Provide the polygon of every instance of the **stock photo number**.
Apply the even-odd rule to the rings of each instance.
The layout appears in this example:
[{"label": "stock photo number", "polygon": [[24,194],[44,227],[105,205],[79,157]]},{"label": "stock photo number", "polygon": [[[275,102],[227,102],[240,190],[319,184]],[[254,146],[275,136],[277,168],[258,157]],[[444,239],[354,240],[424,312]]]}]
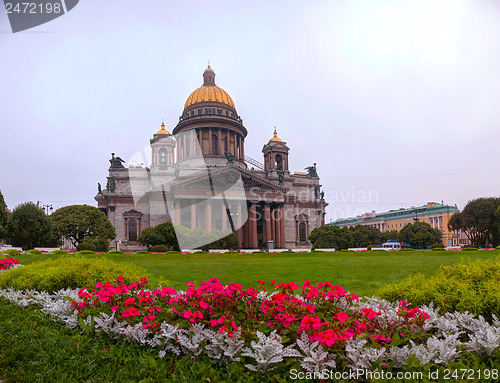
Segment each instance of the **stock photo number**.
[{"label": "stock photo number", "polygon": [[5,3],[6,9],[6,13],[9,14],[15,13],[20,14],[30,14],[51,13],[55,13],[57,14],[62,12],[62,8],[59,2],[50,3],[52,2],[43,3],[27,2],[22,3]]}]

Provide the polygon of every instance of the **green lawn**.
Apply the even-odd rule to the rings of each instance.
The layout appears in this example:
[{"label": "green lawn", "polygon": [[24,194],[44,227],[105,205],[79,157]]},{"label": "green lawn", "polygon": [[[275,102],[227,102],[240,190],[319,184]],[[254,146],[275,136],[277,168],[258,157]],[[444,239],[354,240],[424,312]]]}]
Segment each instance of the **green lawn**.
[{"label": "green lawn", "polygon": [[[236,282],[246,286],[256,287],[259,279],[269,282],[273,280],[284,282],[293,281],[300,284],[308,278],[313,283],[328,281],[342,286],[348,290],[361,296],[371,296],[384,284],[400,281],[410,275],[418,273],[429,275],[435,274],[439,267],[452,265],[467,259],[486,259],[498,257],[499,251],[479,250],[467,252],[400,252],[323,253],[231,254],[162,254],[140,255],[129,254],[119,255],[96,255],[96,257],[106,256],[115,261],[132,262],[145,269],[152,275],[154,281],[169,281],[169,285],[175,288],[185,289],[188,281],[198,283],[213,277],[219,278],[222,283]],[[23,265],[55,255],[21,255],[17,257]]]}]

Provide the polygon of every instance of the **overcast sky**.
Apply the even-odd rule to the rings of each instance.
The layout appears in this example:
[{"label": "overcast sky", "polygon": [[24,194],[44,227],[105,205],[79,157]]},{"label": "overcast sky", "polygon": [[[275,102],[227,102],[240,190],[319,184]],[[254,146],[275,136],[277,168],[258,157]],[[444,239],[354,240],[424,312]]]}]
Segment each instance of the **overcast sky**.
[{"label": "overcast sky", "polygon": [[202,84],[202,74],[209,60],[216,73],[216,83],[231,95],[247,129],[245,153],[262,161],[261,147],[272,137],[273,126],[290,148],[290,170],[301,171],[315,161],[327,201],[327,221],[373,210],[379,212],[435,201],[463,207],[470,198],[500,195],[499,130],[500,74],[500,2],[495,0],[405,1],[244,1],[176,2],[164,1],[84,0],[63,17],[29,30],[12,34],[3,6],[0,15],[0,188],[10,209],[27,200],[58,207],[78,203],[93,204],[98,182],[105,185],[111,151],[127,160],[149,143],[164,118],[167,130],[173,131],[188,95]]}]

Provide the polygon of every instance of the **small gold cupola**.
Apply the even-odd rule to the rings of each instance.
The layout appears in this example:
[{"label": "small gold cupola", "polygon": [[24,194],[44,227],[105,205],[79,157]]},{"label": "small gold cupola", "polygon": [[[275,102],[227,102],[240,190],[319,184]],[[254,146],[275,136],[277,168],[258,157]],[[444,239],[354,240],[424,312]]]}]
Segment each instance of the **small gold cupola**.
[{"label": "small gold cupola", "polygon": [[282,141],[277,135],[277,131],[275,126],[274,128],[274,133],[273,137],[268,141],[271,142],[282,142]]},{"label": "small gold cupola", "polygon": [[170,133],[165,129],[165,125],[163,119],[162,120],[161,129],[155,134],[165,134],[170,135]]}]

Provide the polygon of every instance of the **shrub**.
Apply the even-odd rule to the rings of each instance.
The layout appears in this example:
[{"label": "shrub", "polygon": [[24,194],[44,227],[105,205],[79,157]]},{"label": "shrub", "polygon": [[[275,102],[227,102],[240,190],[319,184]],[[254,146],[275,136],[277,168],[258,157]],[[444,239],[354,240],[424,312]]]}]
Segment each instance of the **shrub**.
[{"label": "shrub", "polygon": [[140,255],[152,254],[148,251],[138,251],[136,252],[135,253],[135,254]]},{"label": "shrub", "polygon": [[76,247],[77,251],[88,250],[95,252],[96,250],[96,245],[93,243],[89,241],[85,241],[81,243]]},{"label": "shrub", "polygon": [[446,251],[446,249],[444,248],[437,247],[435,248],[431,248],[431,251]]},{"label": "shrub", "polygon": [[435,243],[431,245],[431,249],[440,248],[444,249],[445,247],[446,246],[442,243]]},{"label": "shrub", "polygon": [[95,254],[95,252],[91,250],[82,250],[80,251],[79,251],[75,254],[84,255]]},{"label": "shrub", "polygon": [[401,251],[407,252],[410,251],[415,251],[414,249],[410,248],[402,248],[398,250],[398,252]]},{"label": "shrub", "polygon": [[21,253],[17,250],[13,249],[10,249],[3,252],[3,253],[8,255],[11,256],[17,256]]},{"label": "shrub", "polygon": [[156,252],[165,253],[169,251],[169,248],[165,245],[155,245],[151,247],[151,252]]},{"label": "shrub", "polygon": [[124,263],[116,263],[106,259],[87,258],[77,255],[73,257],[65,257],[37,262],[5,273],[0,276],[0,287],[5,288],[12,287],[19,290],[28,290],[32,289],[51,292],[66,288],[88,287],[92,290],[97,282],[113,280],[119,276],[123,276],[127,283],[131,283],[145,276],[146,271],[135,265]]},{"label": "shrub", "polygon": [[353,250],[345,249],[341,249],[343,250],[340,250],[340,252],[356,252]]},{"label": "shrub", "polygon": [[107,253],[112,254],[126,254],[122,251],[118,250],[111,250]]},{"label": "shrub", "polygon": [[68,254],[68,252],[64,250],[55,250],[50,253],[52,254]]},{"label": "shrub", "polygon": [[475,247],[470,247],[466,248],[463,248],[462,251],[472,251],[479,250]]},{"label": "shrub", "polygon": [[468,311],[476,315],[482,315],[487,318],[491,318],[493,314],[497,314],[500,309],[500,262],[493,260],[480,260],[472,262],[459,264],[440,268],[435,276],[426,276],[419,274],[408,278],[400,282],[387,285],[378,290],[376,295],[391,301],[403,300],[408,301],[413,305],[427,305],[433,302],[436,307],[441,307],[441,312]]},{"label": "shrub", "polygon": [[98,239],[93,242],[94,243],[96,247],[96,251],[103,251],[105,252],[109,250],[109,243],[107,239],[101,238],[102,239]]},{"label": "shrub", "polygon": [[35,249],[31,249],[24,252],[31,254],[38,254],[36,255],[44,254],[39,250]]},{"label": "shrub", "polygon": [[494,250],[500,250],[500,246],[498,246],[494,248],[496,249]]}]

